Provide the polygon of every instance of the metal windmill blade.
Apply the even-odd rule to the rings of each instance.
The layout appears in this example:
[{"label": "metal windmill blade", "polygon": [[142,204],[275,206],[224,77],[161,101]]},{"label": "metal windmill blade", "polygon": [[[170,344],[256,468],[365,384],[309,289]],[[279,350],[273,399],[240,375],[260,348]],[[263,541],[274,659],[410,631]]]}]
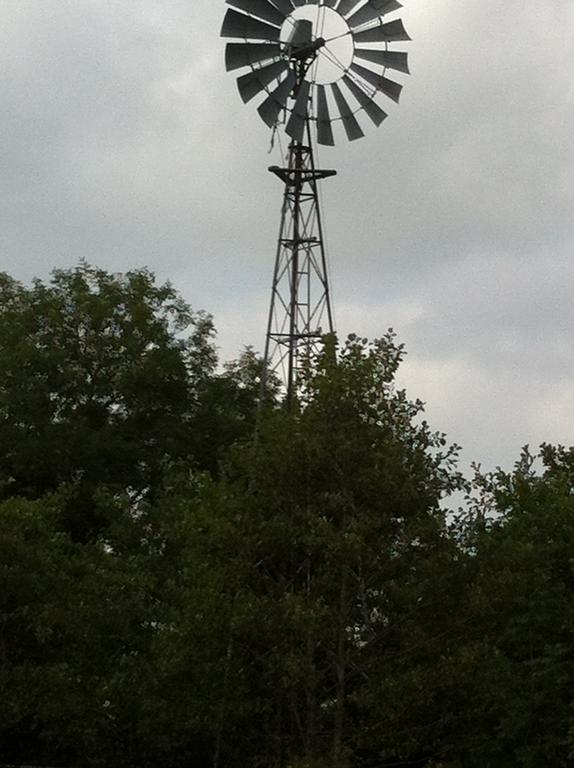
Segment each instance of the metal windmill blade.
[{"label": "metal windmill blade", "polygon": [[370,0],[357,11],[346,19],[351,29],[356,29],[365,24],[381,17],[385,14],[401,8],[402,4],[394,0]]},{"label": "metal windmill blade", "polygon": [[309,109],[309,98],[311,86],[310,82],[303,80],[298,90],[297,96],[288,122],[285,128],[286,132],[298,142],[303,142],[305,127],[308,119]]},{"label": "metal windmill blade", "polygon": [[257,68],[238,78],[237,82],[240,94],[244,102],[247,102],[263,90],[272,82],[279,79],[288,69],[288,63],[283,60],[280,60],[266,66]]},{"label": "metal windmill blade", "polygon": [[366,113],[375,125],[379,126],[383,121],[388,116],[368,94],[364,89],[360,86],[349,76],[345,75],[342,80],[358,102],[360,106]]},{"label": "metal windmill blade", "polygon": [[332,83],[331,86],[333,93],[343,124],[347,136],[350,141],[355,140],[364,136],[364,134],[360,126],[346,100],[337,83]]},{"label": "metal windmill blade", "polygon": [[286,107],[288,99],[296,84],[296,76],[290,71],[285,79],[279,84],[275,90],[271,92],[258,108],[258,112],[265,123],[271,128],[276,124],[280,114]]},{"label": "metal windmill blade", "polygon": [[275,41],[279,41],[280,28],[258,20],[248,15],[229,9],[226,14],[220,34],[224,37]]},{"label": "metal windmill blade", "polygon": [[366,29],[355,31],[353,36],[356,43],[375,42],[381,42],[385,43],[399,41],[410,41],[410,37],[405,30],[402,20],[398,19],[387,23],[380,22],[377,26],[370,26]]},{"label": "metal windmill blade", "polygon": [[334,140],[331,122],[325,89],[324,85],[317,85],[317,140],[319,144],[330,146],[334,146]]},{"label": "metal windmill blade", "polygon": [[244,67],[250,67],[264,63],[279,57],[281,53],[281,49],[278,43],[231,43],[226,46],[226,69],[229,71]]},{"label": "metal windmill blade", "polygon": [[265,0],[226,0],[228,4],[244,12],[257,17],[275,26],[281,26],[285,18],[285,14],[280,12],[276,7]]},{"label": "metal windmill blade", "polygon": [[[348,139],[353,141],[365,135],[357,117],[364,113],[372,125],[379,126],[388,115],[375,100],[380,95],[398,103],[403,85],[386,75],[388,71],[409,75],[407,52],[390,49],[394,43],[410,40],[400,18],[389,21],[383,18],[403,7],[398,0],[225,0],[230,7],[225,14],[221,35],[235,41],[227,43],[225,58],[227,71],[247,70],[238,76],[237,83],[242,100],[246,102],[262,94],[263,99],[256,109],[267,126],[274,127],[281,123],[288,136],[295,142],[303,142],[308,125],[314,126],[318,143],[331,146],[335,143],[334,125],[340,123]],[[319,21],[326,13],[337,16],[346,32],[324,39]],[[352,52],[348,61],[341,62],[332,47],[343,36],[352,41]],[[321,80],[316,78],[317,66],[328,61],[334,70],[332,78]]]}]

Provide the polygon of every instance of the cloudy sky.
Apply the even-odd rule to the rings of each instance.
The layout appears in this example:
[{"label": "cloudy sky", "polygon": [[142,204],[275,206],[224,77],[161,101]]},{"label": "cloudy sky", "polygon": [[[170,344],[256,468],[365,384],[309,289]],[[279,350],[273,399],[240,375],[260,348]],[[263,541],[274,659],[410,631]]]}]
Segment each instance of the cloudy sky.
[{"label": "cloudy sky", "polygon": [[[390,103],[390,120],[358,142],[321,149],[320,164],[339,170],[323,187],[324,212],[338,331],[375,337],[392,325],[409,351],[400,379],[412,396],[425,399],[430,422],[464,447],[463,461],[510,467],[523,443],[574,443],[574,10],[573,0],[405,0],[401,15],[414,42],[408,44],[411,69],[399,108]],[[251,105],[242,105],[232,75],[225,72],[219,29],[226,7],[223,0],[4,0],[0,5],[0,268],[22,280],[47,276],[51,268],[75,265],[80,258],[116,272],[145,265],[173,283],[193,306],[214,313],[223,358],[233,358],[247,343],[262,349],[282,190],[267,168],[281,158],[269,153],[271,136]]]}]

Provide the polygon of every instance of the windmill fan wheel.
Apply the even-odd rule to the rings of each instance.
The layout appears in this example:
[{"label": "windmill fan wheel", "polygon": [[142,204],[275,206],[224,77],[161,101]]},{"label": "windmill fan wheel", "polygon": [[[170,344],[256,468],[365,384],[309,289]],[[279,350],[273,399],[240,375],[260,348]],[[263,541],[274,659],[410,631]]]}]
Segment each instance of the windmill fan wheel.
[{"label": "windmill fan wheel", "polygon": [[[257,112],[270,128],[285,120],[285,131],[292,139],[302,142],[307,122],[315,122],[318,144],[334,145],[333,124],[340,120],[349,141],[365,136],[357,116],[364,114],[377,127],[388,115],[375,100],[380,96],[399,102],[402,85],[387,75],[389,70],[409,75],[407,53],[389,49],[393,43],[411,40],[400,19],[385,20],[385,16],[402,8],[398,0],[227,0],[228,6],[221,32],[222,37],[236,40],[226,45],[226,67],[228,71],[244,69],[249,70],[237,78],[239,92],[244,102],[264,95]],[[349,55],[342,59],[336,49],[338,41],[346,41]],[[318,70],[324,62],[330,70],[328,77],[318,77]],[[336,33],[330,37],[328,20],[337,22]]]}]

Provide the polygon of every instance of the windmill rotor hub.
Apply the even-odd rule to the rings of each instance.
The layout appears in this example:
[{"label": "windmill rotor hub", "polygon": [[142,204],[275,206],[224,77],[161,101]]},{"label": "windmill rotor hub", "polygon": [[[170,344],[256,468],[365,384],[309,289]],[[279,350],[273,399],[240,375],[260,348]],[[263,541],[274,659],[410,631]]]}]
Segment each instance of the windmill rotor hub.
[{"label": "windmill rotor hub", "polygon": [[[339,80],[342,71],[348,69],[353,57],[353,44],[349,28],[344,18],[330,7],[322,6],[319,15],[317,6],[303,5],[293,10],[281,27],[280,40],[285,46],[286,53],[292,58],[307,58],[314,63],[313,69],[306,77],[323,86]],[[307,30],[307,41],[300,44],[296,50],[292,51],[289,40],[303,24]],[[329,51],[321,51],[329,38]]]},{"label": "windmill rotor hub", "polygon": [[318,53],[319,49],[325,45],[325,41],[322,37],[303,45],[296,45],[290,44],[286,46],[286,51],[289,56],[289,58],[297,60],[307,60],[311,61],[315,59]]}]

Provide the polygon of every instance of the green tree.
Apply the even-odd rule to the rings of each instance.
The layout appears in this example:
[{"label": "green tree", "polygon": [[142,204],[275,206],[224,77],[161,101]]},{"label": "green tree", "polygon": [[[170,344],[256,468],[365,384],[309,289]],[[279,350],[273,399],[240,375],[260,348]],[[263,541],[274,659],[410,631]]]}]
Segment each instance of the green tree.
[{"label": "green tree", "polygon": [[[383,652],[379,690],[368,705],[380,727],[393,735],[397,755],[411,762],[443,768],[541,768],[571,765],[574,754],[572,692],[574,681],[573,635],[574,543],[574,451],[545,445],[535,457],[526,448],[511,472],[497,471],[485,474],[477,471],[467,510],[453,526],[451,544],[456,548],[430,560],[426,579],[418,579],[417,592],[403,605],[410,606],[399,645],[386,662]],[[399,587],[409,589],[408,578]]]},{"label": "green tree", "polygon": [[[0,504],[0,756],[3,761],[36,764],[97,764],[97,759],[121,745],[123,755],[133,753],[128,736],[138,712],[137,680],[145,668],[145,653],[153,627],[153,587],[142,551],[138,557],[131,551],[130,556],[101,542],[84,545],[73,542],[60,526],[61,511],[69,505],[64,493],[38,500],[11,499]],[[117,505],[118,501],[101,499],[100,503]]]},{"label": "green tree", "polygon": [[19,495],[36,498],[66,482],[81,479],[87,483],[108,484],[141,491],[154,482],[164,456],[181,452],[181,435],[202,381],[213,372],[215,357],[211,339],[213,331],[209,316],[194,315],[169,285],[155,286],[153,276],[144,270],[117,276],[83,265],[74,270],[54,271],[50,285],[36,280],[30,289],[3,275],[0,285],[0,444],[4,446],[2,457],[2,488],[4,496]]},{"label": "green tree", "polygon": [[[104,535],[83,544],[73,540],[61,527],[61,513],[71,503],[66,489],[38,500],[11,499],[0,503],[0,763],[17,764],[133,768],[159,765],[178,768],[191,764],[210,766],[213,752],[213,721],[220,707],[213,681],[221,661],[216,654],[226,641],[226,604],[221,585],[224,573],[203,574],[196,539],[189,521],[189,497],[194,497],[193,485],[180,479],[169,487],[169,502],[159,505],[151,500],[141,504],[137,517],[131,514],[131,499],[102,492],[96,501],[112,522]],[[190,616],[206,618],[195,625],[192,645],[187,644],[190,634],[183,631]]]},{"label": "green tree", "polygon": [[571,765],[574,754],[574,715],[571,692],[574,685],[573,633],[574,629],[574,451],[545,445],[535,457],[526,448],[512,472],[499,471],[476,477],[480,493],[471,511],[470,541],[475,554],[474,571],[468,609],[474,618],[465,643],[465,658],[475,660],[481,671],[475,675],[471,689],[474,728],[469,730],[471,750],[482,757],[468,764],[534,768]]},{"label": "green tree", "polygon": [[[5,499],[0,505],[0,557],[2,700],[0,735],[11,750],[4,759],[65,765],[222,768],[240,766],[283,768],[364,768],[406,760],[423,765],[455,754],[448,723],[433,735],[432,720],[452,713],[461,662],[447,680],[450,699],[443,703],[436,660],[442,634],[465,586],[469,557],[449,533],[440,504],[463,483],[455,467],[457,450],[423,421],[421,402],[412,402],[393,382],[404,353],[391,334],[374,343],[351,336],[336,356],[334,338],[307,368],[299,405],[291,412],[271,407],[262,412],[256,439],[252,436],[261,365],[250,352],[221,376],[215,373],[209,332],[190,344],[164,318],[166,356],[176,351],[186,407],[167,399],[164,406],[184,442],[166,443],[158,417],[158,438],[147,445],[149,420],[133,421],[133,455],[144,457],[120,471],[98,453],[100,439],[119,437],[134,411],[110,406],[90,453],[54,465],[62,473],[51,483],[16,486],[15,460],[7,451],[4,465]],[[51,376],[73,377],[63,357],[52,369],[52,348],[19,331],[34,382],[21,384],[49,404],[67,390],[38,374],[45,362]],[[37,446],[58,445],[60,423],[80,439],[90,423],[79,406],[51,410]],[[17,388],[4,385],[5,429],[41,423],[40,413],[23,404],[16,419]],[[5,290],[21,310],[31,295],[55,288],[37,285],[27,290],[5,279]],[[84,266],[65,277],[88,282],[88,296],[101,292]],[[59,303],[54,317],[42,306],[49,340],[64,312]],[[14,313],[14,324],[32,322],[32,312]],[[7,361],[18,352],[16,341],[4,348]],[[61,302],[65,302],[77,293],[66,285]],[[421,707],[422,687],[434,695]],[[24,438],[13,443],[24,456]],[[143,360],[156,347],[143,345]],[[76,327],[66,340],[82,338]],[[116,368],[110,359],[108,380]]]},{"label": "green tree", "polygon": [[[178,619],[183,590],[177,581],[184,568],[169,520],[187,530],[177,517],[167,515],[158,525],[154,506],[172,466],[215,473],[233,441],[253,432],[261,363],[250,350],[218,373],[212,321],[208,314],[192,312],[170,285],[159,286],[146,269],[115,276],[84,264],[75,269],[54,271],[50,282],[23,286],[4,274],[0,275],[0,681],[2,685],[0,720],[0,761],[71,765],[143,765],[149,759],[175,766],[201,751],[201,726],[191,716],[159,731],[173,713],[152,681],[167,667],[176,672],[160,652]],[[197,667],[203,686],[207,684],[204,667]]]},{"label": "green tree", "polygon": [[63,482],[77,488],[66,524],[79,540],[96,534],[108,522],[97,518],[93,497],[96,489],[104,486],[117,492],[129,492],[134,500],[158,492],[166,464],[183,459],[214,472],[229,445],[253,429],[255,408],[254,360],[247,357],[227,373],[217,374],[213,323],[206,313],[194,313],[169,284],[157,286],[152,275],[144,269],[117,275],[83,264],[76,269],[55,271],[48,285],[38,280],[29,288],[0,273],[0,499],[17,496],[34,499],[56,490]]},{"label": "green tree", "polygon": [[376,746],[370,740],[370,700],[378,693],[381,661],[390,642],[396,643],[405,612],[405,595],[408,585],[428,574],[427,561],[446,546],[447,532],[440,504],[443,497],[462,484],[455,468],[456,450],[421,419],[422,403],[410,401],[393,383],[403,352],[390,335],[373,344],[351,336],[335,363],[334,339],[308,371],[300,409],[294,412],[272,411],[262,417],[257,441],[236,448],[221,477],[202,483],[194,501],[187,501],[192,582],[194,595],[182,624],[184,636],[171,638],[178,648],[205,648],[205,627],[217,627],[211,646],[211,694],[210,715],[216,765],[335,766],[359,765],[361,751],[374,753],[396,745],[391,735],[379,733]]}]

